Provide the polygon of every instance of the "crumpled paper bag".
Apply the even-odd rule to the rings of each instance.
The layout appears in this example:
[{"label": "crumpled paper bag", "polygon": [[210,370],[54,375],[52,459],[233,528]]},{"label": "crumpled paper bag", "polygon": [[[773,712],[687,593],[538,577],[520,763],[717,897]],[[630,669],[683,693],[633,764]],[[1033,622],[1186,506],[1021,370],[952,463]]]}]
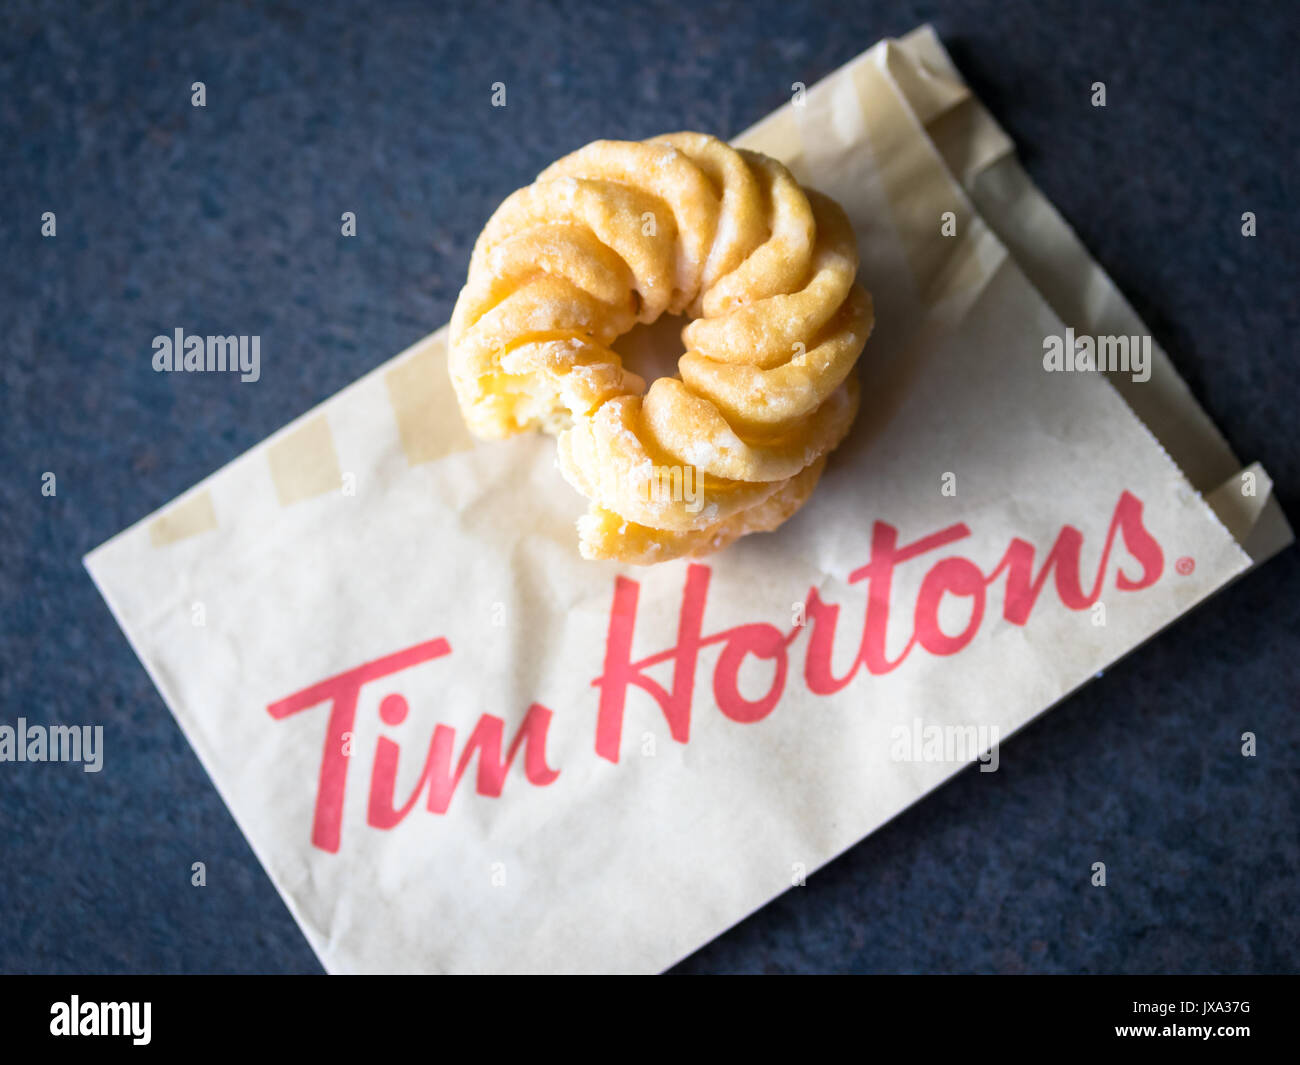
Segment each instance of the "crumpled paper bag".
[{"label": "crumpled paper bag", "polygon": [[862,359],[863,411],[809,504],[788,525],[704,560],[635,570],[578,558],[573,524],[585,505],[555,470],[553,441],[535,436],[476,446],[462,428],[446,373],[444,330],[431,334],[86,558],[94,580],[325,967],[333,972],[661,971],[836,856],[975,759],[995,770],[998,742],[1291,538],[1260,466],[1243,469],[1157,346],[1141,375],[1044,369],[1050,337],[1147,336],[1147,330],[1015,161],[1011,144],[963,83],[933,33],[925,29],[870,49],[736,140],[786,161],[800,180],[835,196],[855,223],[879,321]]}]

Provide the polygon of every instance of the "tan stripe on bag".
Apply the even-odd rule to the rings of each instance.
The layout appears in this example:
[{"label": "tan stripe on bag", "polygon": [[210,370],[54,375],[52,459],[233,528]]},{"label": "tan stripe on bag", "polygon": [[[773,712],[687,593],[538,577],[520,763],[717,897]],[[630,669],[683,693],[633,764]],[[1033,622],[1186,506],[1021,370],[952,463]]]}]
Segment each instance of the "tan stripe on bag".
[{"label": "tan stripe on bag", "polygon": [[325,416],[321,413],[268,447],[267,452],[271,474],[280,504],[286,506],[341,489],[341,471],[331,432]]},{"label": "tan stripe on bag", "polygon": [[217,522],[210,491],[204,490],[175,505],[149,525],[150,541],[154,547],[162,547],[217,528]]},{"label": "tan stripe on bag", "polygon": [[445,332],[439,331],[407,358],[385,373],[385,379],[403,450],[409,464],[413,466],[471,449],[475,443],[461,417],[447,370]]}]

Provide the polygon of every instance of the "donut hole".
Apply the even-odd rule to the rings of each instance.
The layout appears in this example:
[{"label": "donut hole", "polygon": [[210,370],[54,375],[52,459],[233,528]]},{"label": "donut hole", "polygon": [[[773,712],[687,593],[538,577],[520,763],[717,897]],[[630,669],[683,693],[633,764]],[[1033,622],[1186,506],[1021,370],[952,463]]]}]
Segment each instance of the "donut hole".
[{"label": "donut hole", "polygon": [[657,378],[677,376],[678,362],[684,350],[681,338],[682,331],[692,320],[690,316],[664,314],[651,323],[638,323],[628,332],[617,338],[610,347],[622,357],[624,368],[644,379],[647,389]]}]

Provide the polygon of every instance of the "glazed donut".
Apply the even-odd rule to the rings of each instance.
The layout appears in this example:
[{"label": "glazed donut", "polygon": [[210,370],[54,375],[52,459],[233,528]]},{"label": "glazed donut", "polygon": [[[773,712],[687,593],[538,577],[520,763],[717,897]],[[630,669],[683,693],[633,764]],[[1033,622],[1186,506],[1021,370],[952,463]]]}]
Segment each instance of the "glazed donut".
[{"label": "glazed donut", "polygon": [[[471,432],[489,440],[539,428],[557,436],[560,471],[591,503],[578,528],[582,556],[643,564],[709,553],[750,532],[773,530],[793,514],[812,493],[829,453],[845,437],[858,408],[858,388],[853,369],[873,325],[872,300],[855,281],[859,254],[850,222],[834,200],[800,186],[782,164],[700,133],[681,132],[641,142],[596,141],[559,160],[500,204],[476,242],[450,325],[449,368],[460,406]],[[657,378],[648,389],[611,346],[619,336],[664,314],[689,314],[677,376]]]}]

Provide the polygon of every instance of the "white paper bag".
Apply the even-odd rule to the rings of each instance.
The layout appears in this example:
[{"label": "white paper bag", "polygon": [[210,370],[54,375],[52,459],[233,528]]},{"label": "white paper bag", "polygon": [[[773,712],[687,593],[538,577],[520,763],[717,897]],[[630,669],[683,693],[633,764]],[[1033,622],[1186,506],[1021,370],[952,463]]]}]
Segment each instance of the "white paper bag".
[{"label": "white paper bag", "polygon": [[90,573],[307,937],[330,972],[661,971],[803,878],[981,755],[995,769],[998,742],[1291,538],[1261,467],[1242,468],[1157,347],[1149,377],[1044,369],[1047,337],[1146,336],[1146,329],[1017,164],[1007,139],[963,84],[931,31],[875,46],[736,141],[783,159],[801,180],[836,197],[855,223],[879,324],[862,357],[863,413],[806,508],[774,534],[748,537],[720,555],[641,570],[579,559],[574,522],[585,506],[555,470],[554,441],[538,436],[476,446],[462,427],[445,370],[444,330],[427,337],[87,557]]}]

